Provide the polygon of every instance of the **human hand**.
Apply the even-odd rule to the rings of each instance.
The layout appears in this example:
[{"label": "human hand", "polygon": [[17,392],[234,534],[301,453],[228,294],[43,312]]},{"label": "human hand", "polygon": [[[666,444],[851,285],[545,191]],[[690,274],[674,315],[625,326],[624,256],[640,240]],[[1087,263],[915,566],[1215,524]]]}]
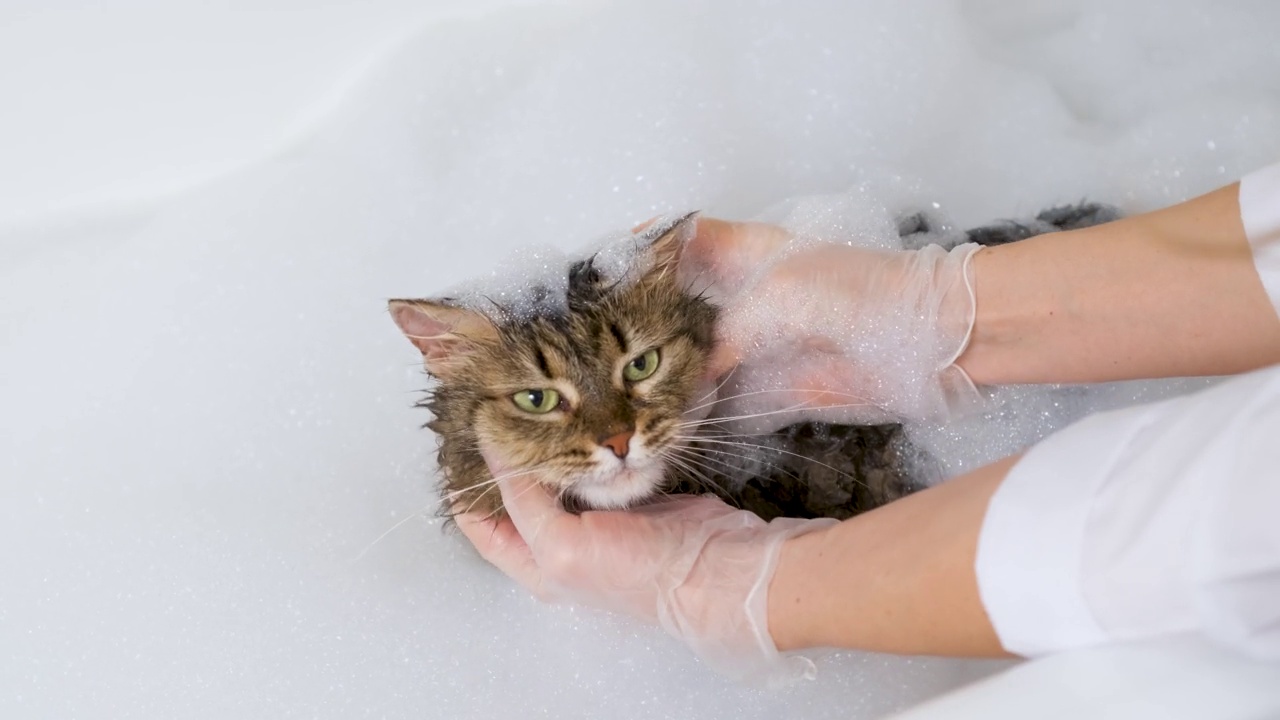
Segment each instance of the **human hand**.
[{"label": "human hand", "polygon": [[835,243],[798,240],[777,226],[699,218],[696,235],[684,250],[681,271],[702,279],[707,293],[723,310],[717,326],[718,344],[710,372],[725,377],[714,412],[732,431],[762,433],[802,420],[871,424],[912,419],[941,419],[960,412],[981,400],[976,389],[955,361],[967,347],[975,313],[971,258],[981,248],[967,243],[948,252],[934,245],[915,251],[888,251]]},{"label": "human hand", "polygon": [[459,527],[484,558],[546,602],[564,602],[624,613],[659,625],[719,671],[737,680],[777,684],[799,677],[813,677],[816,668],[808,658],[779,653],[769,632],[767,620],[769,587],[783,543],[790,538],[838,524],[835,520],[778,519],[768,523],[751,513],[734,509],[711,496],[677,496],[627,511],[589,511],[576,516],[563,510],[555,497],[527,471],[509,471],[490,462],[508,517],[493,519],[465,513],[455,517]]}]

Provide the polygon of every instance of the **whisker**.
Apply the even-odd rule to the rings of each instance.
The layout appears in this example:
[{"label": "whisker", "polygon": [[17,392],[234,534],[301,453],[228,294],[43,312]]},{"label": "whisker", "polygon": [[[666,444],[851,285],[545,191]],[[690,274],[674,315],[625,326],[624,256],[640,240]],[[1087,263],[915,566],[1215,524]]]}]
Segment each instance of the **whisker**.
[{"label": "whisker", "polygon": [[[693,402],[700,402],[715,395],[731,378],[738,369],[739,366],[734,366],[719,384],[714,388]],[[684,412],[693,412],[708,406],[713,405],[724,398],[719,398],[690,408]]]},{"label": "whisker", "polygon": [[409,521],[419,517],[425,517],[427,511],[438,503],[434,502],[413,513],[395,523],[370,543],[354,558],[352,562],[356,563],[360,562],[369,551],[385,538],[397,529]]},{"label": "whisker", "polygon": [[488,480],[481,481],[441,496],[441,501],[449,503],[458,496],[464,493],[477,489],[486,485],[495,485],[502,480],[508,479],[525,475],[538,471],[540,467],[536,467],[510,472],[505,474]]},{"label": "whisker", "polygon": [[686,448],[671,446],[662,455],[662,457],[676,464],[683,469],[688,470],[696,466],[710,472],[715,472],[714,469],[702,462],[696,453]]},{"label": "whisker", "polygon": [[[699,462],[710,472],[723,472],[726,474],[732,474],[742,469],[719,458],[705,456],[705,451],[711,449],[700,449],[687,446],[681,446],[677,447],[673,446],[670,450],[680,452],[683,459]],[[717,470],[707,463],[716,463],[723,467],[723,471]]]},{"label": "whisker", "polygon": [[[727,498],[741,509],[740,503],[727,490],[716,483],[691,464],[692,458],[680,458],[672,454],[664,453],[662,457],[687,473],[691,479],[705,487],[719,497]],[[673,451],[676,448],[668,448]],[[709,467],[705,468],[710,471]]]},{"label": "whisker", "polygon": [[740,454],[736,454],[714,447],[703,447],[683,446],[683,451],[686,455],[692,455],[700,460],[711,463],[716,463],[724,468],[724,473],[728,475],[742,474],[745,470],[741,464],[734,463],[717,456],[739,460],[744,457]]},{"label": "whisker", "polygon": [[[735,455],[726,451],[711,447],[693,447],[690,443],[672,447],[682,453],[682,457],[698,462],[710,472],[723,474],[730,479],[744,475],[747,470],[740,464],[731,462],[716,456],[718,455],[734,459],[741,459],[741,455]],[[777,470],[799,479],[797,475],[780,466],[772,466]],[[723,470],[717,470],[712,464],[720,466]],[[752,473],[752,477],[758,476]]]},{"label": "whisker", "polygon": [[478,482],[442,495],[440,499],[444,504],[449,504],[463,494],[487,485],[496,485],[497,480],[492,479],[484,481]]},{"label": "whisker", "polygon": [[[690,463],[683,468],[683,472],[688,473],[688,478],[696,484],[711,493],[728,501],[736,506],[741,507],[739,499],[726,487],[712,477],[716,472],[710,465],[698,462],[695,466],[692,461],[687,459],[681,462]],[[674,457],[671,461],[676,462]]]},{"label": "whisker", "polygon": [[[722,423],[732,421],[750,419],[792,412],[806,407],[810,403],[804,402],[782,409],[766,412],[727,417],[709,418],[703,420],[677,423],[681,427],[687,428]],[[848,403],[835,405],[825,405],[818,408],[824,410],[860,407],[876,407],[870,403]]]},{"label": "whisker", "polygon": [[477,496],[460,514],[465,514],[470,513],[477,503],[479,503],[487,494],[500,487],[495,481],[493,484]]},{"label": "whisker", "polygon": [[[701,461],[718,464],[724,468],[726,475],[739,476],[746,474],[746,468],[729,462],[716,456],[721,455],[728,458],[741,459],[741,455],[736,455],[723,450],[708,447],[700,448],[694,448],[688,445],[672,446],[678,448],[686,454],[695,456]],[[802,475],[784,466],[773,463],[767,463],[771,469],[798,482],[803,482]],[[752,472],[749,476],[766,479],[770,476]],[[862,483],[855,476],[854,482]],[[730,498],[737,504],[737,499]],[[709,466],[704,466],[713,472]]]},{"label": "whisker", "polygon": [[[487,521],[505,508],[503,507],[498,507],[480,519],[481,522]],[[529,492],[533,490],[537,487],[537,483],[533,483],[514,497],[513,499],[518,499]],[[559,501],[563,492],[562,488],[561,493],[557,494],[556,500]]]},{"label": "whisker", "polygon": [[[714,455],[721,455],[732,458],[739,459],[741,456],[710,448],[705,448],[700,451],[700,457],[704,460],[717,463],[724,466],[727,474],[743,476],[749,476],[743,479],[744,485],[751,478],[759,478],[763,480],[768,480],[775,476],[770,474],[754,473],[747,473],[745,468],[730,463]],[[804,482],[803,478],[799,473],[784,466],[773,463],[768,463],[769,469],[797,482]],[[735,498],[734,503],[738,504]]]},{"label": "whisker", "polygon": [[[428,511],[442,502],[448,504],[459,495],[487,485],[492,486],[479,496],[482,497],[496,487],[499,480],[531,473],[539,469],[534,468],[507,473],[499,477],[477,483],[444,495],[439,499],[398,521],[371,542],[353,559],[352,563],[358,563],[376,546],[389,535],[409,521],[419,517],[426,517]],[[468,508],[467,512],[479,499],[479,497]]]},{"label": "whisker", "polygon": [[[710,404],[738,399],[753,396],[774,393],[794,393],[802,391],[792,388],[779,388],[775,389],[766,389],[746,392],[735,395],[718,398]],[[816,391],[806,390],[802,392],[818,392],[823,394],[859,400],[866,402],[868,398],[861,396],[843,392],[830,390],[824,390]],[[703,405],[693,409],[699,409],[707,405]]]},{"label": "whisker", "polygon": [[855,476],[825,463],[823,463],[811,457],[780,448],[743,442],[728,441],[712,439],[702,439],[702,441],[726,445],[746,447],[780,453],[796,457],[829,469],[838,474],[847,477],[865,486],[871,487],[864,482],[860,480]]}]

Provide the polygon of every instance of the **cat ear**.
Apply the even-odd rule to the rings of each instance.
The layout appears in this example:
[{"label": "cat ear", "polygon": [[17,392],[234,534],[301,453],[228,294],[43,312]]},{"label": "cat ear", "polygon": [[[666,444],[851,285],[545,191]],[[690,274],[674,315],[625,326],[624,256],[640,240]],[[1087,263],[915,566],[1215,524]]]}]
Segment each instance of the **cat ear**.
[{"label": "cat ear", "polygon": [[497,329],[489,319],[480,312],[455,306],[443,301],[398,299],[389,301],[389,309],[393,319],[402,332],[422,353],[426,368],[431,375],[442,376],[448,374],[450,368],[456,366],[458,360],[467,356],[480,344],[497,340]]},{"label": "cat ear", "polygon": [[653,270],[657,272],[673,271],[677,269],[681,254],[686,243],[695,236],[698,211],[694,211],[671,220],[655,222],[642,231],[642,237],[649,240],[648,252],[653,259]]}]

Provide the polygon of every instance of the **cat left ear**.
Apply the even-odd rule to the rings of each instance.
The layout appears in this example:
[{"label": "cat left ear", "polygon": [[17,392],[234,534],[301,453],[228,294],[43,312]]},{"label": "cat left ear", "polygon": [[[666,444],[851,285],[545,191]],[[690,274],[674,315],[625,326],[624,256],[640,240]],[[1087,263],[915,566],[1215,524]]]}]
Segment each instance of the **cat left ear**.
[{"label": "cat left ear", "polygon": [[659,271],[676,270],[685,244],[695,236],[698,211],[694,211],[672,220],[653,224],[643,230],[643,237],[651,238],[649,251],[654,261],[654,269]]},{"label": "cat left ear", "polygon": [[455,306],[443,301],[398,299],[389,301],[389,309],[396,324],[408,339],[421,351],[427,371],[433,375],[446,376],[459,360],[468,356],[481,344],[496,342],[498,338],[497,329],[485,315],[477,311]]}]

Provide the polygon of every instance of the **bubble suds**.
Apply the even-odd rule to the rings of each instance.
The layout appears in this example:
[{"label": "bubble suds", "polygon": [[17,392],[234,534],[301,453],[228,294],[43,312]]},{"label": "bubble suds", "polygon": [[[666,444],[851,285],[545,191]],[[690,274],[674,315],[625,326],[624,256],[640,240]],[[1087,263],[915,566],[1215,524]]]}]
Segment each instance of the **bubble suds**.
[{"label": "bubble suds", "polygon": [[487,273],[432,294],[432,297],[447,298],[453,303],[487,313],[504,321],[524,321],[537,316],[566,314],[570,269],[576,264],[588,262],[603,284],[620,288],[641,278],[652,266],[652,258],[646,252],[662,229],[670,227],[682,215],[664,215],[656,218],[647,229],[634,232],[615,232],[596,239],[569,253],[555,246],[518,247]]},{"label": "bubble suds", "polygon": [[[994,664],[849,653],[823,660],[818,681],[776,694],[725,684],[658,630],[585,610],[541,606],[427,519],[392,526],[435,505],[430,478],[433,442],[411,404],[424,384],[419,359],[384,314],[385,297],[419,297],[479,275],[522,246],[573,250],[583,239],[657,215],[697,208],[716,217],[747,218],[789,197],[853,193],[823,222],[857,237],[880,238],[897,208],[893,177],[908,178],[904,197],[936,200],[961,228],[1087,197],[1141,211],[1223,185],[1280,156],[1279,4],[1084,0],[1076,3],[912,2],[681,3],[670,0],[629,5],[555,4],[505,9],[420,29],[350,92],[308,140],[248,170],[175,199],[142,222],[6,240],[0,270],[0,353],[3,617],[0,626],[1,717],[483,717],[547,715],[729,718],[878,717],[994,670]],[[940,438],[935,446],[959,468],[970,450],[999,451],[996,426],[1031,437],[1045,430],[1035,408],[1057,422],[1104,402],[1096,395],[1068,412],[1052,405],[1075,397],[1017,400],[984,438]],[[562,261],[536,252],[517,273],[538,274]],[[1116,389],[1116,403],[1136,399],[1136,390]]]}]

